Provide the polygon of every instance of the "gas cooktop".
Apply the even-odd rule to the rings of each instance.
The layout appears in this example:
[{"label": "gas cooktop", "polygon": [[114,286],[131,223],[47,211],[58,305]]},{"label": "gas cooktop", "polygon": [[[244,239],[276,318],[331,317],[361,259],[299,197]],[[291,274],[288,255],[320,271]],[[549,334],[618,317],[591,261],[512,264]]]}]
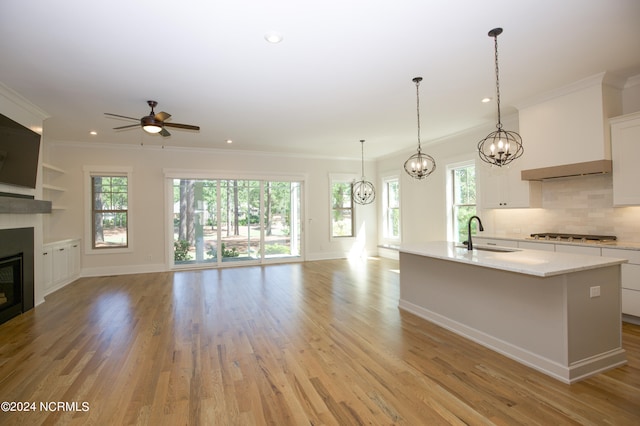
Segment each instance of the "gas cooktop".
[{"label": "gas cooktop", "polygon": [[545,240],[552,241],[571,242],[598,243],[609,243],[617,241],[617,236],[597,235],[573,234],[560,233],[537,233],[531,234],[530,238],[536,240]]}]

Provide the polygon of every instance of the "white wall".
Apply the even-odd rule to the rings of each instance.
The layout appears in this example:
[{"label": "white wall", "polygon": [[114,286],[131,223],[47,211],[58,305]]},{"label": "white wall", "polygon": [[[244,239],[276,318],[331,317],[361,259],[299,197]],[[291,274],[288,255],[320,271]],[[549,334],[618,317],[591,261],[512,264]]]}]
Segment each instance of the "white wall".
[{"label": "white wall", "polygon": [[[395,172],[401,175],[400,187],[401,207],[401,231],[402,243],[406,243],[430,240],[447,240],[446,175],[447,165],[469,160],[479,161],[477,151],[477,143],[495,129],[494,123],[475,128],[432,143],[422,144],[422,151],[434,157],[436,164],[436,171],[424,180],[416,180],[412,178],[403,169],[404,162],[416,151],[408,151],[386,157],[378,162],[378,169],[382,175]],[[517,131],[517,119],[512,116],[503,119],[504,128],[510,130]],[[382,229],[379,228],[380,240],[382,237]]]},{"label": "white wall", "polygon": [[[165,202],[164,169],[204,170],[219,173],[224,171],[239,177],[245,173],[254,177],[262,173],[266,176],[288,174],[305,176],[305,236],[306,260],[347,257],[355,246],[363,243],[366,253],[376,255],[377,218],[375,205],[356,206],[356,229],[360,232],[357,239],[330,239],[330,209],[329,174],[334,173],[351,173],[359,178],[360,160],[318,158],[234,151],[163,148],[151,145],[139,146],[96,145],[91,143],[69,143],[45,140],[47,162],[66,171],[49,184],[68,189],[57,195],[54,204],[64,205],[68,209],[55,212],[45,220],[45,240],[50,241],[67,238],[85,238],[84,178],[83,166],[107,166],[129,167],[133,169],[132,197],[130,208],[133,229],[131,233],[132,253],[120,254],[83,254],[82,261],[83,275],[98,275],[106,271],[121,273],[164,270],[167,265],[165,246],[173,242],[165,236]],[[375,165],[367,163],[365,168],[373,177],[376,173]]]}]

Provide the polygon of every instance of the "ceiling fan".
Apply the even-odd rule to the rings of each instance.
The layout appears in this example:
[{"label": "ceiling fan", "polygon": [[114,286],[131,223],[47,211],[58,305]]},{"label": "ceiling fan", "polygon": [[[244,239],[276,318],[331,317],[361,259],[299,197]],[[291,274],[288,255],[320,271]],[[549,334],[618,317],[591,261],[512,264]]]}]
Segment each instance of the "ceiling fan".
[{"label": "ceiling fan", "polygon": [[149,115],[145,116],[140,119],[111,113],[104,113],[105,115],[139,121],[139,124],[133,124],[114,128],[114,130],[119,130],[137,127],[140,126],[147,132],[153,134],[158,133],[164,137],[170,136],[170,134],[164,127],[172,127],[180,129],[194,130],[199,131],[200,127],[199,126],[167,122],[165,121],[171,117],[171,115],[163,111],[155,114],[154,109],[158,103],[152,100],[146,101],[151,108]]}]

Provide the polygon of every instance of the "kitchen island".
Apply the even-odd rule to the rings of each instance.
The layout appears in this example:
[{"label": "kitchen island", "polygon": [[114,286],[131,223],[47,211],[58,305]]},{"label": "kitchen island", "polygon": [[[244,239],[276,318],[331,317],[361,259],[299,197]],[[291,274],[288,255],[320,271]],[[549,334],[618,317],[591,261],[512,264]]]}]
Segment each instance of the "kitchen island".
[{"label": "kitchen island", "polygon": [[627,260],[621,259],[531,250],[476,246],[472,252],[451,242],[426,242],[401,245],[400,250],[400,308],[437,324],[566,383],[571,383],[626,363],[625,353],[621,345],[621,278],[620,265]]}]

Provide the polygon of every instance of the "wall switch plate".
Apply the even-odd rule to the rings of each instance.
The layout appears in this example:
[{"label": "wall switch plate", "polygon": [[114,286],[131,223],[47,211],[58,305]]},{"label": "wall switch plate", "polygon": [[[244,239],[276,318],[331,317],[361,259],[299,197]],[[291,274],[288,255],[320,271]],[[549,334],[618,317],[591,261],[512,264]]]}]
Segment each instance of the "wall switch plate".
[{"label": "wall switch plate", "polygon": [[590,298],[600,297],[600,286],[593,286],[591,287],[590,288]]}]

